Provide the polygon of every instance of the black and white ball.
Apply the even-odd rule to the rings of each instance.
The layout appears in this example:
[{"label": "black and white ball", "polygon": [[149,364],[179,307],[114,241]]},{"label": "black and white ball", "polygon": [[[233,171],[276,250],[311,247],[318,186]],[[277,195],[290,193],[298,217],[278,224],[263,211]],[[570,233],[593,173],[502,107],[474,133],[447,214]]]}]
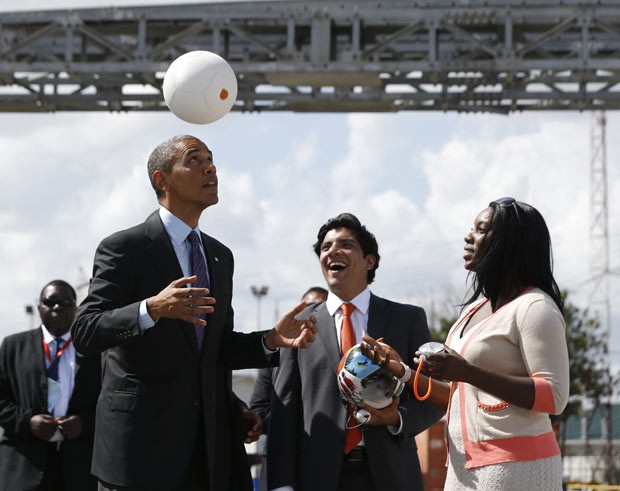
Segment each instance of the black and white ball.
[{"label": "black and white ball", "polygon": [[179,118],[190,123],[199,124],[211,123],[221,118],[231,110],[237,97],[238,84],[234,71],[227,61],[217,54],[207,51],[196,50],[181,55],[172,62],[165,74],[162,87],[164,99],[169,109]]}]

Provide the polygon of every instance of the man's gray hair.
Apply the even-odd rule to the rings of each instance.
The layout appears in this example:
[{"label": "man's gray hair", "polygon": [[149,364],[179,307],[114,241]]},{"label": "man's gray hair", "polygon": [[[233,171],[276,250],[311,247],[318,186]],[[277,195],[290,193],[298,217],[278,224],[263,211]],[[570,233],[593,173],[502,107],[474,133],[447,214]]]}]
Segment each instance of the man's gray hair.
[{"label": "man's gray hair", "polygon": [[200,141],[198,138],[191,135],[177,135],[159,144],[151,153],[148,160],[147,167],[149,179],[153,188],[155,191],[158,198],[161,198],[161,190],[158,188],[153,180],[153,173],[158,170],[168,174],[171,170],[172,162],[178,154],[178,143],[183,141],[192,140]]}]

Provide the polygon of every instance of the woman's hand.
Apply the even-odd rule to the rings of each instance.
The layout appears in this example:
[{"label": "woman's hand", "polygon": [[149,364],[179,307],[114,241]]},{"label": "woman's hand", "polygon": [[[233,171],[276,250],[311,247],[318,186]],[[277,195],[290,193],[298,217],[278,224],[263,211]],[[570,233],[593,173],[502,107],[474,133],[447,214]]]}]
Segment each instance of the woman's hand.
[{"label": "woman's hand", "polygon": [[406,369],[402,366],[400,355],[392,348],[385,344],[381,343],[381,340],[376,340],[370,336],[364,334],[363,341],[360,345],[360,349],[364,355],[373,361],[373,362],[389,371],[390,373],[398,378],[402,378],[405,374]]},{"label": "woman's hand", "polygon": [[429,376],[450,381],[465,381],[468,372],[470,367],[469,363],[454,350],[444,345],[444,349],[441,353],[425,354],[419,351],[415,353],[414,363],[419,364],[423,356],[424,358],[422,372]]}]

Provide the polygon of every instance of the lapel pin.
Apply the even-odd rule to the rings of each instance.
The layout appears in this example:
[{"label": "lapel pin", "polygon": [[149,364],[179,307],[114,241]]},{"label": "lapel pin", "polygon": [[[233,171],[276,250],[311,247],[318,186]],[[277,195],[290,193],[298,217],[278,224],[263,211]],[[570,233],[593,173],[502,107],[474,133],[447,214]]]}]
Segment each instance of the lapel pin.
[{"label": "lapel pin", "polygon": [[219,262],[219,258],[216,256],[215,255],[214,260],[217,262]]}]

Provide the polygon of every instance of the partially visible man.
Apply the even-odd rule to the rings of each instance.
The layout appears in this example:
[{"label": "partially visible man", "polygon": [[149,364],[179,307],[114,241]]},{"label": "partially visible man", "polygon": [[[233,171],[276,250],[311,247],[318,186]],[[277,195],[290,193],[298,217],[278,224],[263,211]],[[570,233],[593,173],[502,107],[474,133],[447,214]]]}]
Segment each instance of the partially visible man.
[{"label": "partially visible man", "polygon": [[[260,444],[262,456],[258,491],[267,491],[267,436],[269,428],[271,401],[273,390],[273,385],[274,369],[273,367],[259,369],[249,404],[250,410],[261,418],[262,422],[262,431],[264,435]],[[300,299],[308,305],[324,302],[327,299],[328,293],[327,289],[319,286],[315,286],[308,289]]]},{"label": "partially visible man", "polygon": [[268,486],[270,490],[320,491],[423,491],[422,476],[414,437],[440,418],[443,413],[427,403],[418,401],[408,388],[386,408],[378,410],[366,406],[372,417],[362,426],[349,414],[341,401],[337,381],[337,371],[341,357],[349,347],[361,342],[364,334],[383,339],[411,364],[418,346],[431,340],[425,314],[421,307],[398,303],[378,297],[369,290],[368,285],[373,282],[380,258],[376,239],[353,214],[343,213],[329,220],[320,228],[314,248],[329,290],[326,302],[311,306],[299,316],[315,315],[317,323],[316,341],[306,350],[286,349],[281,351],[270,418],[275,424],[270,425],[268,441]]},{"label": "partially visible man", "polygon": [[277,348],[285,346],[301,348],[312,342],[315,328],[313,317],[301,322],[293,317],[304,308],[303,302],[281,318],[271,330],[245,334],[234,331],[232,300],[234,260],[231,249],[200,230],[199,219],[205,209],[218,203],[218,176],[212,152],[203,141],[191,135],[180,135],[160,143],[150,154],[147,164],[148,175],[160,207],[142,223],[103,239],[96,251],[88,295],[80,306],[72,331],[76,348],[86,354],[106,352],[103,373],[102,394],[97,406],[97,420],[92,470],[102,490],[179,491],[251,491],[252,484],[244,442],[248,430],[242,426],[238,402],[232,391],[232,369],[259,368],[277,363]]},{"label": "partially visible man", "polygon": [[38,307],[42,323],[39,328],[7,336],[0,347],[0,425],[4,430],[0,445],[0,489],[10,491],[86,491],[98,489],[96,479],[90,474],[96,403],[101,385],[100,357],[84,358],[73,347],[69,330],[76,313],[76,292],[70,285],[62,280],[53,280],[44,286],[41,292]]}]

